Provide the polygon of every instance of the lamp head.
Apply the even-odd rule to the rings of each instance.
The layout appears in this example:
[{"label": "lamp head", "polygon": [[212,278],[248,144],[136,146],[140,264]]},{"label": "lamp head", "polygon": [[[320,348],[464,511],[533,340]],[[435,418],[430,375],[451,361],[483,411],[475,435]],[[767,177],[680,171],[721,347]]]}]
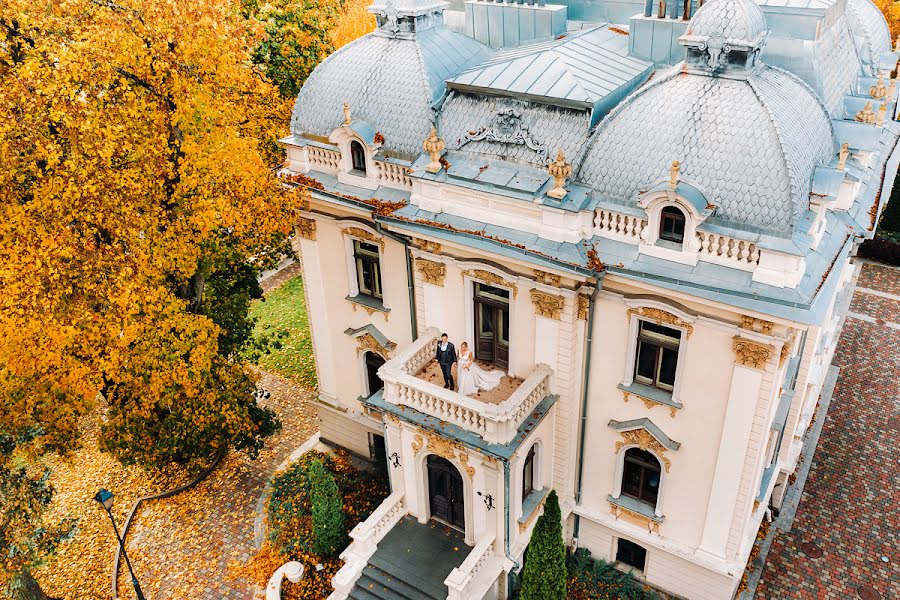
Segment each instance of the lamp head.
[{"label": "lamp head", "polygon": [[112,509],[114,497],[113,493],[105,489],[101,488],[95,496],[94,499],[103,506],[107,510]]}]

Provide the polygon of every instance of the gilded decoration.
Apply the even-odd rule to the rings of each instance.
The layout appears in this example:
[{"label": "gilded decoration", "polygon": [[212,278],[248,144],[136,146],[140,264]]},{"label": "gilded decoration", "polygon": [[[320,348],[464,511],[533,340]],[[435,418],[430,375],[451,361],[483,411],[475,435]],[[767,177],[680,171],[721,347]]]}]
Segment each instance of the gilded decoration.
[{"label": "gilded decoration", "polygon": [[[427,447],[432,453],[451,461],[455,459],[459,461],[470,480],[474,477],[475,472],[475,468],[468,464],[469,456],[459,445],[433,433],[428,432],[424,435],[427,437]],[[425,446],[425,439],[421,434],[416,434],[412,443],[412,447],[414,454],[418,454]]]},{"label": "gilded decoration", "polygon": [[442,250],[441,244],[433,241],[418,239],[417,243],[420,249],[426,252],[434,254],[440,254]]},{"label": "gilded decoration", "polygon": [[735,353],[735,360],[737,364],[748,367],[758,369],[763,369],[772,353],[772,347],[736,336],[733,339],[733,350]]},{"label": "gilded decoration", "polygon": [[355,238],[377,244],[379,245],[382,251],[384,251],[385,244],[383,239],[363,229],[355,227],[350,227],[342,230],[344,234]]},{"label": "gilded decoration", "polygon": [[635,429],[621,432],[623,440],[616,442],[615,451],[617,453],[626,445],[636,445],[642,450],[655,452],[663,461],[666,472],[669,472],[671,462],[665,455],[667,448],[660,443],[650,432],[645,429]]},{"label": "gilded decoration", "polygon": [[536,315],[556,320],[560,320],[562,311],[565,305],[565,300],[562,296],[558,296],[542,292],[535,290],[531,290],[531,298],[534,305]]},{"label": "gilded decoration", "polygon": [[590,298],[585,294],[579,294],[577,297],[577,318],[581,320],[588,320]]},{"label": "gilded decoration", "polygon": [[774,328],[774,322],[756,318],[746,315],[741,315],[741,328],[747,330],[761,333],[766,335],[770,335]]},{"label": "gilded decoration", "polygon": [[298,216],[296,221],[295,228],[298,234],[303,238],[314,241],[316,240],[316,224],[315,220],[299,216]]},{"label": "gilded decoration", "polygon": [[669,408],[670,412],[670,417],[674,418],[676,414],[677,410],[676,408],[639,395],[623,390],[623,399],[625,403],[629,402],[631,395],[641,400],[648,410],[656,406],[665,406]]},{"label": "gilded decoration", "polygon": [[648,531],[658,533],[659,527],[659,523],[637,512],[629,510],[614,503],[611,503],[611,513],[617,519],[621,519],[641,527],[645,527]]},{"label": "gilded decoration", "polygon": [[508,282],[498,275],[489,271],[478,269],[462,271],[464,276],[469,276],[480,281],[494,285],[511,288],[514,297],[517,295],[517,286]]},{"label": "gilded decoration", "polygon": [[628,308],[628,315],[635,315],[653,321],[658,325],[666,324],[685,329],[689,337],[693,331],[693,325],[684,321],[673,314],[658,308],[648,307],[641,307],[639,308]]},{"label": "gilded decoration", "polygon": [[785,342],[782,346],[780,353],[779,360],[779,368],[782,368],[790,355],[791,347],[790,343]]},{"label": "gilded decoration", "polygon": [[369,306],[364,304],[361,304],[351,298],[350,299],[352,308],[355,313],[358,308],[362,308],[370,317],[377,313],[382,313],[386,321],[389,320],[390,313]]},{"label": "gilded decoration", "polygon": [[387,359],[391,357],[392,351],[397,345],[390,341],[386,347],[382,345],[369,333],[356,337],[358,346],[357,351],[358,356],[368,351],[371,351]]},{"label": "gilded decoration", "polygon": [[422,275],[423,280],[427,283],[441,287],[444,287],[444,280],[446,272],[446,265],[441,263],[424,259],[418,258],[416,264],[417,269]]},{"label": "gilded decoration", "polygon": [[539,270],[535,269],[534,271],[535,279],[543,284],[552,286],[559,287],[561,282],[561,278],[560,275],[554,274]]}]

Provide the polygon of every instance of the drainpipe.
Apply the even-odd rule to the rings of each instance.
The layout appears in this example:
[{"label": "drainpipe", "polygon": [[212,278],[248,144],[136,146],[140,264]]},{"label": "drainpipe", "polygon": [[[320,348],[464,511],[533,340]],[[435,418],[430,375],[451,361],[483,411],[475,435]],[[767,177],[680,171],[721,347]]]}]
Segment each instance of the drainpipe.
[{"label": "drainpipe", "polygon": [[[415,341],[418,337],[417,318],[415,300],[415,296],[412,261],[410,250],[410,241],[408,237],[397,235],[391,235],[403,243],[406,263],[408,287],[410,322],[412,341]],[[375,229],[382,235],[384,231],[380,222],[375,221]]]},{"label": "drainpipe", "polygon": [[[589,302],[584,361],[583,359],[584,373],[582,387],[582,400],[577,459],[577,472],[575,502],[576,506],[580,505],[582,492],[584,452],[587,420],[587,411],[589,396],[589,380],[592,350],[594,316],[596,299],[600,289],[600,281],[598,277],[597,285],[592,293]],[[580,516],[576,513],[573,528],[573,544],[577,549],[580,529]]]},{"label": "drainpipe", "polygon": [[503,461],[504,471],[504,530],[505,554],[507,559],[514,563],[514,567],[507,573],[507,598],[509,598],[512,590],[513,571],[520,567],[519,563],[510,553],[510,471],[510,463],[507,459]]}]

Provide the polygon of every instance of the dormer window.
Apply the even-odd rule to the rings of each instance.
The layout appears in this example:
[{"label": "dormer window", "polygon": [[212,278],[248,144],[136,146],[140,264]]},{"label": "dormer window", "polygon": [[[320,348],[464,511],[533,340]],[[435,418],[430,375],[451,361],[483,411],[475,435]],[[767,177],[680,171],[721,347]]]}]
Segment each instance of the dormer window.
[{"label": "dormer window", "polygon": [[661,210],[660,220],[659,239],[679,244],[683,243],[685,234],[686,220],[685,214],[679,209],[673,206],[666,206]]},{"label": "dormer window", "polygon": [[355,140],[350,143],[350,150],[352,166],[352,170],[364,176],[366,173],[366,158],[365,151],[361,144]]}]

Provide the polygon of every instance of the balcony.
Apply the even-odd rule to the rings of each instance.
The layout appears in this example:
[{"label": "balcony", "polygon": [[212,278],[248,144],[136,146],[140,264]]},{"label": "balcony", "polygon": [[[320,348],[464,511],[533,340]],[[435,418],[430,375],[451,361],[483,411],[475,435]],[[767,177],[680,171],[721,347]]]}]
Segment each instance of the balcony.
[{"label": "balcony", "polygon": [[385,384],[384,399],[387,403],[407,407],[479,435],[488,443],[506,444],[513,440],[521,424],[550,393],[550,367],[540,364],[524,380],[505,377],[498,388],[477,398],[466,397],[443,387],[443,378],[431,371],[436,367],[432,364],[440,333],[436,328],[429,328],[422,336],[381,367],[379,374]]}]

